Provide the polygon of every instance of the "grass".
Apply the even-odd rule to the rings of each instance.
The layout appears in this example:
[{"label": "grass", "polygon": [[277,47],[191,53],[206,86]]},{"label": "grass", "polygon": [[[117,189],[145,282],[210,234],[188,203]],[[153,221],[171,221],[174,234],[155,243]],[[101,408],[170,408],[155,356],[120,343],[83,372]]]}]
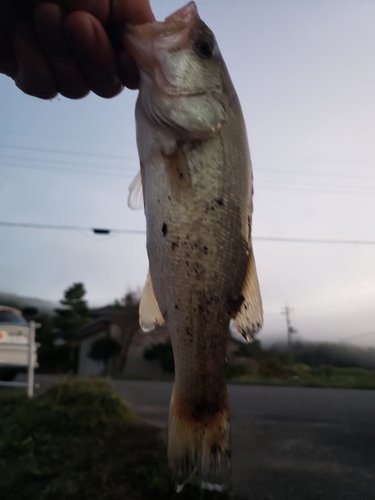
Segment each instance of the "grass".
[{"label": "grass", "polygon": [[212,499],[228,500],[233,497],[229,492],[221,494],[201,491],[196,485],[188,485],[181,494],[174,493],[174,488],[167,465],[165,443],[159,438],[158,429],[140,423],[129,406],[119,398],[109,383],[102,379],[67,379],[29,401],[20,391],[0,390],[0,497],[15,500],[120,500]]},{"label": "grass", "polygon": [[254,375],[245,374],[238,376],[231,377],[229,382],[238,383],[260,385],[294,386],[299,387],[345,388],[348,389],[362,389],[375,390],[375,370],[358,368],[340,368],[327,366],[323,366],[316,368],[311,368],[305,365],[293,365],[289,367],[285,367],[283,373],[275,373],[270,372],[262,375],[258,374]]}]

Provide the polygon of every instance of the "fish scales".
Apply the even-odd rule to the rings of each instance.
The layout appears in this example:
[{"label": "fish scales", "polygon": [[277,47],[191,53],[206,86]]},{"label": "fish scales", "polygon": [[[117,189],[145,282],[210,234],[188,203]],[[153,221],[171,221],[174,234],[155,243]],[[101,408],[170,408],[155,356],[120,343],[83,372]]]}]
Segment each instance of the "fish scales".
[{"label": "fish scales", "polygon": [[230,469],[229,450],[229,409],[225,378],[225,361],[229,321],[237,316],[241,331],[255,333],[260,327],[262,318],[261,303],[251,243],[252,177],[246,130],[238,99],[212,33],[200,19],[193,2],[161,23],[131,28],[128,38],[129,50],[137,61],[141,77],[140,92],[136,108],[137,137],[147,229],[147,247],[150,269],[150,277],[141,302],[141,317],[149,310],[151,327],[165,321],[170,332],[175,362],[175,383],[170,408],[168,456],[180,490],[197,468],[204,487],[220,490],[228,481]]}]

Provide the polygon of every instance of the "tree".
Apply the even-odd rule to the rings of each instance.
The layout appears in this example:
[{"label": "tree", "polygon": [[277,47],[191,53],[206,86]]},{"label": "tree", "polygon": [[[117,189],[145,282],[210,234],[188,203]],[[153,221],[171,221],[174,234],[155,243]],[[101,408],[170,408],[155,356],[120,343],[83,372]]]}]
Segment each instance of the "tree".
[{"label": "tree", "polygon": [[121,346],[114,340],[110,336],[100,338],[92,343],[88,354],[93,360],[98,361],[103,361],[104,366],[106,370],[110,359],[119,355],[121,350]]},{"label": "tree", "polygon": [[125,296],[120,299],[116,299],[113,305],[116,307],[127,307],[139,305],[140,299],[140,291],[128,291],[125,295]]},{"label": "tree", "polygon": [[88,304],[84,298],[86,291],[83,283],[75,283],[65,290],[64,294],[64,298],[59,301],[66,308],[55,309],[56,316],[55,316],[54,321],[55,327],[57,327],[66,339],[73,339],[75,335],[76,330],[88,323],[90,321]]}]

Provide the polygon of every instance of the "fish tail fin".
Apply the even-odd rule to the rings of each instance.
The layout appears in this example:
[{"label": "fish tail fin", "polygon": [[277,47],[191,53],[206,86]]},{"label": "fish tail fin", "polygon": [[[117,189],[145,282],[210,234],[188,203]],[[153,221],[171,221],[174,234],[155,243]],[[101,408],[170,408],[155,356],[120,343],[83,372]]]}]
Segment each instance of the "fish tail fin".
[{"label": "fish tail fin", "polygon": [[168,430],[168,461],[177,482],[177,492],[181,492],[185,484],[189,482],[196,471],[200,475],[202,488],[214,491],[222,491],[229,482],[231,468],[230,457],[229,413],[227,403],[224,408],[212,415],[197,419],[183,409],[183,405],[177,405],[173,393],[170,406]]}]

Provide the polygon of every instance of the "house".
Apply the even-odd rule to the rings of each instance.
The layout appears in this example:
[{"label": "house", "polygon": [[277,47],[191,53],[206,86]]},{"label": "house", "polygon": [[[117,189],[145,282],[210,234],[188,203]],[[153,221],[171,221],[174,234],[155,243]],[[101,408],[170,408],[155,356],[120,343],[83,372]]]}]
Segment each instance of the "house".
[{"label": "house", "polygon": [[82,327],[77,332],[76,338],[80,343],[78,365],[78,374],[83,376],[98,375],[103,372],[104,366],[103,362],[99,362],[92,359],[88,356],[92,344],[100,338],[109,337],[116,341],[121,347],[120,354],[112,362],[111,371],[118,372],[128,378],[159,378],[163,374],[159,361],[149,361],[144,359],[143,355],[146,348],[154,344],[165,342],[169,337],[167,329],[162,327],[145,334],[139,327],[139,306],[130,306],[124,307],[108,306],[90,310],[90,315],[94,321]]},{"label": "house", "polygon": [[101,362],[95,361],[88,356],[92,344],[97,340],[104,337],[109,337],[116,341],[121,347],[120,354],[116,360],[116,369],[121,370],[125,364],[127,351],[131,340],[135,332],[139,327],[138,312],[138,306],[119,307],[111,306],[90,310],[90,315],[93,319],[93,321],[82,327],[76,332],[76,338],[80,343],[78,365],[78,374],[84,376],[93,375],[97,375],[103,371],[105,365]]}]

